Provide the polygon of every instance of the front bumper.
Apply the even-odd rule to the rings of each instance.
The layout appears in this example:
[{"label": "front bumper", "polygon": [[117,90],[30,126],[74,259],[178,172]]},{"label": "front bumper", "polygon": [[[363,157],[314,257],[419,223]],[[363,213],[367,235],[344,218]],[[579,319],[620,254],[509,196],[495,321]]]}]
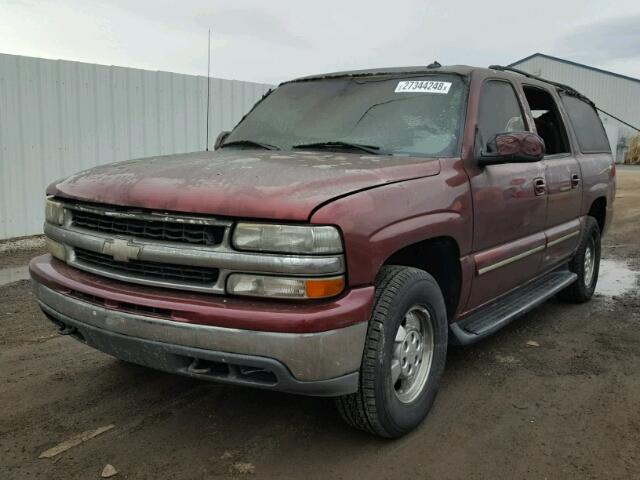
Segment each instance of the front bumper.
[{"label": "front bumper", "polygon": [[[34,292],[41,308],[50,319],[58,325],[62,333],[67,333],[95,348],[123,360],[166,371],[204,379],[318,396],[337,396],[357,391],[359,370],[368,322],[363,321],[324,331],[301,332],[259,331],[157,317],[145,312],[124,311],[120,307],[128,305],[137,297],[132,291],[127,303],[112,300],[117,286],[123,293],[128,286],[97,278],[95,286],[62,276],[56,278],[61,282],[67,278],[66,285],[52,281],[53,271],[61,272],[71,268],[47,257],[37,257],[31,264]],[[95,302],[98,285],[105,301],[101,304]],[[337,306],[332,303],[326,314],[330,317]],[[226,302],[227,313],[234,307]],[[291,316],[293,312],[284,312],[284,316]],[[297,314],[304,317],[304,309]],[[80,273],[86,279],[87,273]]]}]

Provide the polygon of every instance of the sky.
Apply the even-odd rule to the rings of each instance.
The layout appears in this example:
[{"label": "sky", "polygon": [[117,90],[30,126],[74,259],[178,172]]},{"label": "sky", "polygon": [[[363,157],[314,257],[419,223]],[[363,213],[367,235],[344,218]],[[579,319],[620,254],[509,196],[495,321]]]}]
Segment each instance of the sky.
[{"label": "sky", "polygon": [[640,1],[542,0],[519,2],[504,0],[465,1],[453,0],[371,0],[367,1],[241,0],[229,1],[207,0],[105,0],[0,0],[0,52],[5,53],[203,75],[207,74],[207,29],[212,28],[212,76],[274,84],[298,76],[349,69],[389,66],[426,65],[436,60],[443,64],[466,64],[478,66],[510,63],[536,52],[549,54],[634,77],[640,78]]}]

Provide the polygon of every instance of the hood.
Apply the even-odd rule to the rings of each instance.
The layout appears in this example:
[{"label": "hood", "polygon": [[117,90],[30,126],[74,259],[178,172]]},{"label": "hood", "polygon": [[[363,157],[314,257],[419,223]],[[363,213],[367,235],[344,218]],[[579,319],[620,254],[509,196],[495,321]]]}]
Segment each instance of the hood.
[{"label": "hood", "polygon": [[172,155],[126,161],[98,167],[81,172],[49,186],[47,194],[91,202],[179,212],[203,213],[224,216],[305,221],[309,218],[314,208],[336,197],[341,197],[360,190],[409,179],[439,174],[440,164],[437,159],[332,153],[288,152],[225,149],[220,151]]}]

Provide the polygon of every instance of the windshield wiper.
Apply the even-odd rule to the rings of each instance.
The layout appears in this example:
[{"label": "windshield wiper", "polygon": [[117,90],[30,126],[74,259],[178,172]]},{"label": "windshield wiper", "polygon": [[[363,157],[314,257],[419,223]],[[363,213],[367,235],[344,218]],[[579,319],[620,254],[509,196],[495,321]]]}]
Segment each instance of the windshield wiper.
[{"label": "windshield wiper", "polygon": [[307,148],[314,149],[347,148],[359,150],[374,154],[380,154],[380,147],[372,145],[367,145],[347,142],[341,141],[326,141],[324,142],[320,142],[308,143],[293,145],[292,148],[297,149],[303,149]]},{"label": "windshield wiper", "polygon": [[276,146],[266,143],[264,143],[248,139],[242,139],[240,140],[236,140],[223,143],[219,148],[223,148],[229,146],[243,146],[256,147],[268,150],[280,150],[280,148]]}]

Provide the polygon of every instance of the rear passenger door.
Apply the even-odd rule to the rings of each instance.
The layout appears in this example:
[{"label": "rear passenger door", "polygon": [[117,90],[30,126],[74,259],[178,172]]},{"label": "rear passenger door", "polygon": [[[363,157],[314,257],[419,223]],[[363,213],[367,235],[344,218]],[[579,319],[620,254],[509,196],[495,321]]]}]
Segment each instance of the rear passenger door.
[{"label": "rear passenger door", "polygon": [[523,84],[522,88],[537,132],[545,141],[546,153],[543,163],[545,172],[547,203],[545,225],[547,245],[542,258],[541,271],[550,270],[571,256],[578,244],[580,231],[580,213],[582,197],[582,181],[580,167],[570,145],[565,121],[557,102],[555,92],[543,87]]}]

